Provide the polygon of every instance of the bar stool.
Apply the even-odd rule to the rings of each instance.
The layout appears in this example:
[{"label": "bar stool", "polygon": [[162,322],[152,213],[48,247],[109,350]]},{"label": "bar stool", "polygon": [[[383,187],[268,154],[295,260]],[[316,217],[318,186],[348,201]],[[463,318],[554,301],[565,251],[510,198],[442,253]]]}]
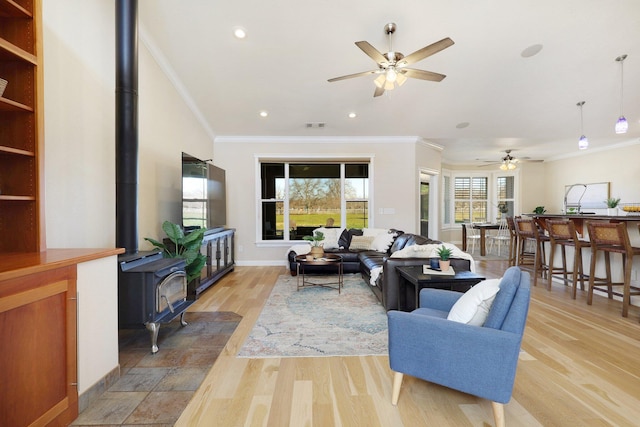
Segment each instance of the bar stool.
[{"label": "bar stool", "polygon": [[[590,306],[592,303],[594,289],[607,292],[609,299],[612,299],[613,295],[621,296],[623,301],[622,316],[627,318],[631,295],[640,295],[640,287],[631,286],[631,273],[634,255],[640,255],[640,247],[635,247],[631,246],[627,229],[625,223],[611,223],[589,222],[588,227],[592,250],[589,279],[589,285],[587,302]],[[611,277],[610,253],[618,253],[622,254],[622,262],[624,273],[624,281],[613,283]],[[606,278],[603,282],[603,286],[597,286],[595,277],[596,259],[597,251],[603,251],[605,258]],[[613,286],[623,286],[622,293],[613,290]]]},{"label": "bar stool", "polygon": [[[555,250],[558,245],[561,249],[562,261],[562,267],[560,271],[563,277],[563,281],[565,285],[569,285],[568,274],[572,273],[572,278],[570,281],[572,285],[572,298],[576,299],[577,281],[580,280],[581,289],[584,290],[584,278],[589,276],[584,274],[582,254],[582,249],[590,246],[590,242],[579,238],[573,221],[569,219],[556,220],[546,219],[546,227],[550,240],[549,270],[553,274],[549,274],[547,287],[551,291],[554,267]],[[574,247],[573,270],[567,271],[566,252],[566,247]]]},{"label": "bar stool", "polygon": [[507,224],[509,232],[510,237],[509,246],[509,258],[508,260],[509,266],[515,266],[516,262],[517,244],[518,238],[516,230],[514,218],[512,217],[506,217]]},{"label": "bar stool", "polygon": [[[544,243],[550,241],[549,237],[541,233],[533,219],[516,218],[515,223],[518,236],[517,266],[526,266],[523,268],[532,271],[533,280],[534,286],[537,286],[537,278],[539,273],[543,279],[549,268],[546,262]],[[531,243],[534,247],[534,251],[527,251],[526,246],[527,242]]]}]

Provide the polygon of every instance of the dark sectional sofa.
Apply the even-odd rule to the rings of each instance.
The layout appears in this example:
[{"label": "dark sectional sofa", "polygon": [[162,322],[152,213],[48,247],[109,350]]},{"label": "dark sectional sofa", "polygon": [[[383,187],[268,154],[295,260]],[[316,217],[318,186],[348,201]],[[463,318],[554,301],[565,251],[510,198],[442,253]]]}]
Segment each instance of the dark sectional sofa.
[{"label": "dark sectional sofa", "polygon": [[[442,242],[418,235],[397,230],[388,231],[396,235],[392,244],[386,252],[381,252],[370,250],[349,250],[351,238],[355,235],[362,235],[362,230],[350,229],[343,232],[339,241],[340,249],[331,249],[325,250],[326,253],[337,254],[343,258],[343,268],[345,274],[354,273],[360,273],[373,292],[386,310],[397,310],[400,291],[400,278],[395,270],[397,266],[424,265],[429,263],[429,258],[391,258],[392,253],[413,245],[437,244]],[[451,266],[457,271],[470,271],[471,267],[469,259],[451,258]],[[297,262],[295,261],[296,253],[289,250],[288,257],[290,271],[292,276],[297,275]],[[372,269],[382,265],[382,272],[377,279],[375,287],[370,282]],[[323,273],[326,267],[321,266],[317,267],[306,267],[306,273]]]}]

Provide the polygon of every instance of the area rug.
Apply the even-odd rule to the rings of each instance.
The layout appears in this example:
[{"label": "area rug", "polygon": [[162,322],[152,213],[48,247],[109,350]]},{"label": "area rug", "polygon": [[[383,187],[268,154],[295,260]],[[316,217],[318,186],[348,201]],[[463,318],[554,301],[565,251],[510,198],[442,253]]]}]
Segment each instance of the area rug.
[{"label": "area rug", "polygon": [[144,329],[119,331],[119,360],[121,372],[120,378],[100,396],[92,400],[72,424],[73,427],[86,426],[129,426],[138,425],[171,426],[176,422],[243,317],[231,312],[188,312],[184,315],[188,325],[183,327],[177,319],[160,327],[158,342],[159,351],[155,354],[151,353],[149,332]]},{"label": "area rug", "polygon": [[[388,355],[387,319],[386,312],[360,275],[344,275],[344,286],[340,294],[334,289],[319,287],[308,287],[297,290],[297,277],[283,275],[279,277],[254,327],[237,356],[252,358],[281,357]],[[322,280],[335,281],[335,277],[329,277]]]}]

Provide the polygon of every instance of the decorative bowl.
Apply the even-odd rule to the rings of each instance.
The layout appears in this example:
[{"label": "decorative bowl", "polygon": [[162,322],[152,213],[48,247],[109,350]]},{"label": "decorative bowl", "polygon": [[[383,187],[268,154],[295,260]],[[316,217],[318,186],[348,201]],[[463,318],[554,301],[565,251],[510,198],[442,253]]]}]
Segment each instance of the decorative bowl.
[{"label": "decorative bowl", "polygon": [[618,207],[628,215],[640,215],[640,203],[623,203],[622,204]]}]

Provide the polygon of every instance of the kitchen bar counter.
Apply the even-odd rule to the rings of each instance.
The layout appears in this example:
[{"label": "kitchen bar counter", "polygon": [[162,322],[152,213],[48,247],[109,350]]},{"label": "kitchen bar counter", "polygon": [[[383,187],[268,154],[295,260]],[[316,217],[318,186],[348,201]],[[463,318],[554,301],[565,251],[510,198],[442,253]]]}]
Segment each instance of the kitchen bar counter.
[{"label": "kitchen bar counter", "polygon": [[608,215],[588,214],[523,214],[527,216],[533,217],[541,227],[545,228],[545,219],[558,219],[563,218],[572,219],[576,227],[577,232],[583,235],[585,230],[586,232],[585,222],[590,221],[624,222],[640,222],[640,215],[612,216]]}]

